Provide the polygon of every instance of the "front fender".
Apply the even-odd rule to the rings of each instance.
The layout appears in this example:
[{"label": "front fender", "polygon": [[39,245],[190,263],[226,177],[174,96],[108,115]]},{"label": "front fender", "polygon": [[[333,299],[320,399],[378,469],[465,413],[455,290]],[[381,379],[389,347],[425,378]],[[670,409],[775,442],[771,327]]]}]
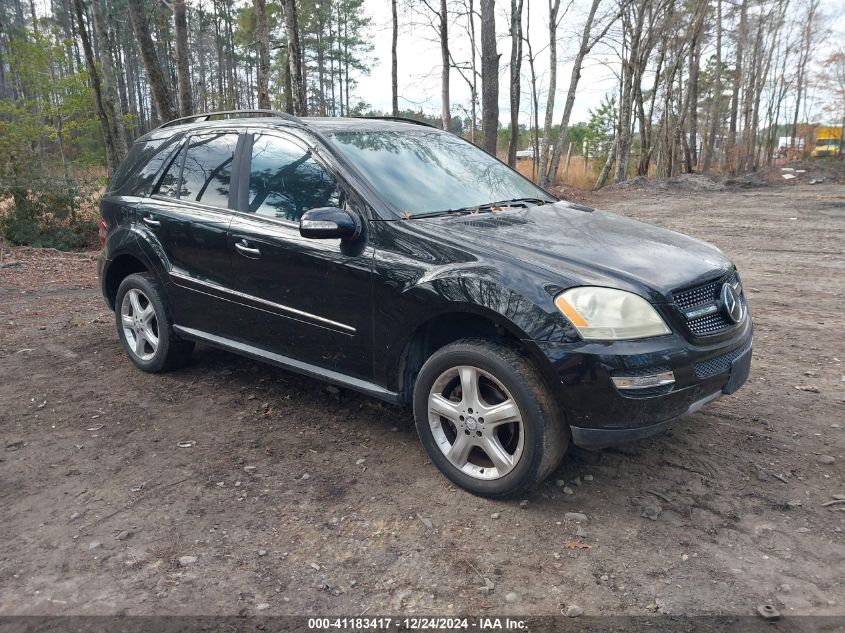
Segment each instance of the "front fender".
[{"label": "front fender", "polygon": [[538,359],[544,358],[533,340],[577,340],[577,333],[554,307],[553,298],[543,287],[524,279],[519,293],[495,277],[495,269],[484,271],[475,266],[472,271],[452,269],[451,274],[422,277],[419,283],[405,286],[396,298],[376,301],[376,328],[385,334],[384,362],[385,380],[398,386],[398,376],[404,354],[410,342],[423,327],[433,319],[470,314],[483,317],[511,336],[522,341],[531,354]]}]

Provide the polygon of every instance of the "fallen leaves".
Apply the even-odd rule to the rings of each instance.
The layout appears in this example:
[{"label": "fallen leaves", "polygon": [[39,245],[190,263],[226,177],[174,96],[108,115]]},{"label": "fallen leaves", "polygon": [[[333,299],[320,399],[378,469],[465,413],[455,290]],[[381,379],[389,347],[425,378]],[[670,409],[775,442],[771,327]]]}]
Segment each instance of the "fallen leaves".
[{"label": "fallen leaves", "polygon": [[592,545],[577,541],[568,541],[564,543],[564,549],[591,549]]}]

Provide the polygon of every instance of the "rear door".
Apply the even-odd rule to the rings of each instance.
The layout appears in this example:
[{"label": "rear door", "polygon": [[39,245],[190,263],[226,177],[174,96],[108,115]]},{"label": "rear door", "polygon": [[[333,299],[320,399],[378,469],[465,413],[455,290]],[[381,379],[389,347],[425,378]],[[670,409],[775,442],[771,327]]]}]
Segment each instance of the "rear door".
[{"label": "rear door", "polygon": [[140,229],[153,236],[164,260],[169,263],[169,287],[174,321],[179,325],[222,335],[230,331],[232,326],[227,307],[226,292],[231,279],[230,259],[227,241],[227,231],[237,195],[237,168],[244,136],[235,130],[216,130],[191,134],[174,155],[152,195],[136,211]]},{"label": "rear door", "polygon": [[365,217],[364,205],[329,162],[314,153],[303,140],[280,131],[261,132],[249,136],[244,144],[244,156],[250,159],[247,181],[240,192],[238,209],[229,228],[229,244],[232,255],[232,273],[243,299],[242,338],[261,348],[311,364],[364,379],[372,378],[372,306],[371,273],[373,252],[364,235],[351,244],[337,239],[304,239],[299,233],[299,219],[306,210],[322,207],[348,207]]}]

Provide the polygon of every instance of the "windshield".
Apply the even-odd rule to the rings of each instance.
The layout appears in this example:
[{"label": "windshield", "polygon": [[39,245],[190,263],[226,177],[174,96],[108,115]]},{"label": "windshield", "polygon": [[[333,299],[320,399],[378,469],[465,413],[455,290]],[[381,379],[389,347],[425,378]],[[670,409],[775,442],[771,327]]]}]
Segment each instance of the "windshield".
[{"label": "windshield", "polygon": [[553,199],[547,193],[482,150],[454,135],[432,130],[408,131],[371,131],[337,132],[329,136],[342,153],[358,168],[397,211],[411,215],[469,208],[496,202],[521,198]]}]

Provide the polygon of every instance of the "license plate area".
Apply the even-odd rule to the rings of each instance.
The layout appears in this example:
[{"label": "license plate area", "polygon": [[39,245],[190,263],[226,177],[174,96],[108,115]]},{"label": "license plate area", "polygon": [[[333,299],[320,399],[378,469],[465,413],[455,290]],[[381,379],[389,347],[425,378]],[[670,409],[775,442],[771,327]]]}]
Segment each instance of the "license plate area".
[{"label": "license plate area", "polygon": [[750,372],[752,356],[752,350],[748,349],[744,354],[734,360],[731,365],[730,374],[729,378],[722,390],[724,394],[731,394],[737,391],[748,379]]}]

